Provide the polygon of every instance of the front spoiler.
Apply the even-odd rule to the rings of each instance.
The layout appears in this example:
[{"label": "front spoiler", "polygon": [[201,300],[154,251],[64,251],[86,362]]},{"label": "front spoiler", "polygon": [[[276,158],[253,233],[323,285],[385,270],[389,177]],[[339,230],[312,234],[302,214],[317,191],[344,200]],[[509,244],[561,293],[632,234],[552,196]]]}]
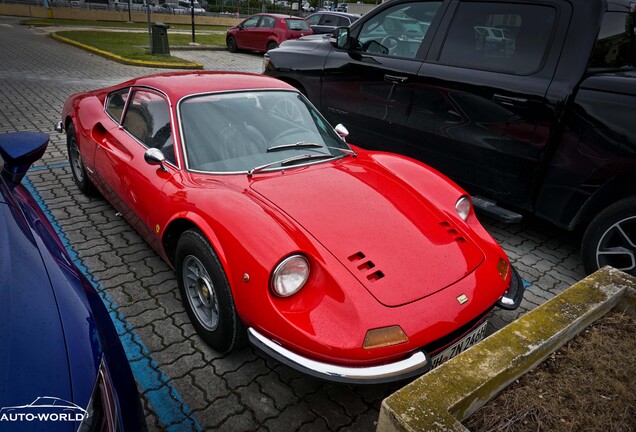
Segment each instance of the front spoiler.
[{"label": "front spoiler", "polygon": [[295,353],[287,349],[250,327],[248,331],[249,340],[255,346],[280,362],[309,375],[323,379],[342,383],[363,384],[374,384],[398,381],[420,375],[428,371],[431,366],[430,357],[422,351],[416,351],[408,358],[388,364],[372,366],[342,366],[313,360]]}]

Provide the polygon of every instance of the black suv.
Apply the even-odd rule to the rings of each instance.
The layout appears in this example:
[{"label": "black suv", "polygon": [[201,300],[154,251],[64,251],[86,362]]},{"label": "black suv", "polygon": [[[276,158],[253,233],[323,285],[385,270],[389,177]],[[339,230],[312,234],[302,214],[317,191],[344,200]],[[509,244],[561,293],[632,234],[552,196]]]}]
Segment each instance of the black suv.
[{"label": "black suv", "polygon": [[316,37],[287,42],[264,57],[264,73],[286,81],[301,90],[333,124],[342,123],[350,130],[349,141],[364,147],[401,153],[419,159],[447,174],[475,195],[475,207],[508,222],[518,220],[522,212],[531,212],[563,228],[584,230],[582,251],[587,272],[608,264],[636,275],[636,46],[635,27],[636,3],[632,0],[546,0],[539,2],[511,0],[456,0],[434,1],[393,0],[378,7],[347,28],[337,28],[330,39]]}]

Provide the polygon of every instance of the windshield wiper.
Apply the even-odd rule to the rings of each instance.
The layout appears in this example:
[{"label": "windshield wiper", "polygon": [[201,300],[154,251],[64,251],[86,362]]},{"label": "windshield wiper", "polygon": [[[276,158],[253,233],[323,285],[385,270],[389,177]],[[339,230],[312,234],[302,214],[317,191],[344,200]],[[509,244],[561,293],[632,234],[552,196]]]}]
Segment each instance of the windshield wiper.
[{"label": "windshield wiper", "polygon": [[329,146],[325,146],[326,148],[331,149],[338,150],[346,154],[351,155],[356,158],[357,154],[353,149],[349,148],[345,148]]},{"label": "windshield wiper", "polygon": [[329,154],[303,154],[283,159],[283,160],[271,162],[263,165],[258,166],[252,169],[247,172],[248,178],[259,172],[265,169],[275,165],[279,165],[284,166],[299,162],[304,160],[308,160],[329,158],[333,158],[336,156]]},{"label": "windshield wiper", "polygon": [[342,152],[353,156],[357,156],[357,153],[353,150],[349,148],[344,148],[325,145],[315,143],[305,142],[296,142],[298,143],[293,143],[274,146],[267,149],[267,152],[274,152],[288,149],[293,148],[324,148],[338,150]]},{"label": "windshield wiper", "polygon": [[267,150],[267,152],[274,152],[294,148],[323,148],[324,146],[320,144],[307,142],[301,142],[292,143],[279,145],[270,147]]}]

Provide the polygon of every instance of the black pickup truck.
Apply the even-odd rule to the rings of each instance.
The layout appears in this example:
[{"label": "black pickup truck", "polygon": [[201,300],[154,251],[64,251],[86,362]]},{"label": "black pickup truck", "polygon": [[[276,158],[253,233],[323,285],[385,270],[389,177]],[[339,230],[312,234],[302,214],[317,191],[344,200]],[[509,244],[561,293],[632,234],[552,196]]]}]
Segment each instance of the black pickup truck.
[{"label": "black pickup truck", "polygon": [[636,275],[636,0],[543,0],[531,2],[512,0],[393,0],[378,7],[347,28],[339,28],[330,36],[315,36],[287,42],[264,56],[264,73],[286,81],[301,90],[333,124],[342,123],[351,131],[348,140],[363,147],[401,153],[426,162],[452,178],[473,194],[476,207],[502,220],[515,221],[524,213],[533,213],[567,230],[579,230],[582,234],[582,257],[588,273],[608,264]]}]

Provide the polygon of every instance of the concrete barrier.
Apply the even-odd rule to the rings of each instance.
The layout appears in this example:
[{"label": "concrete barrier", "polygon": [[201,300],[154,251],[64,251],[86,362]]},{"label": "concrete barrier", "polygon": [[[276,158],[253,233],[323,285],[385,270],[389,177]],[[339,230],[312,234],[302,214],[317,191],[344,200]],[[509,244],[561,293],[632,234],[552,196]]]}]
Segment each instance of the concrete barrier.
[{"label": "concrete barrier", "polygon": [[606,267],[577,283],[560,294],[487,338],[474,347],[430,372],[383,400],[376,431],[468,431],[460,422],[468,417],[516,379],[535,367],[551,354],[587,327],[618,305],[636,311],[636,278],[614,269]]},{"label": "concrete barrier", "polygon": [[[128,22],[129,16],[128,11],[115,11],[94,9],[59,7],[46,8],[39,6],[24,4],[12,4],[0,3],[0,15],[16,16],[20,17],[39,18],[67,19],[97,21],[105,21]],[[243,21],[232,17],[216,16],[209,16],[197,15],[195,18],[195,24],[202,25],[214,25],[230,27]],[[152,12],[151,17],[152,22],[161,22],[169,24],[191,24],[191,15],[176,15]],[[133,22],[147,23],[147,13],[132,11],[130,15]]]}]

